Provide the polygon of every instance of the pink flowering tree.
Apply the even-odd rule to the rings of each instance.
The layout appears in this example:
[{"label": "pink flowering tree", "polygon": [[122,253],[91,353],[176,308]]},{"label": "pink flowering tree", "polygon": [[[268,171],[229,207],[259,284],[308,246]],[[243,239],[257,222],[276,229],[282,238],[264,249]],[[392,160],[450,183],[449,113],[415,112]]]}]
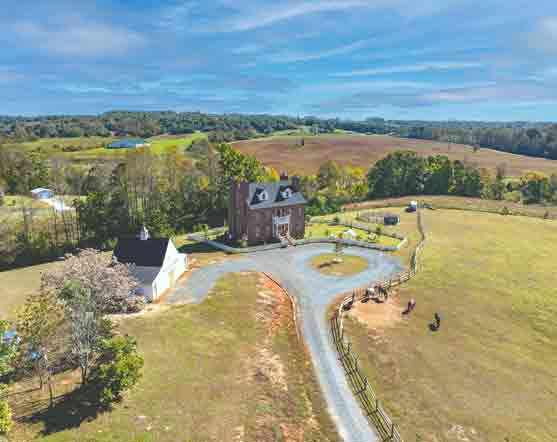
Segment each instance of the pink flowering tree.
[{"label": "pink flowering tree", "polygon": [[52,290],[59,294],[68,282],[74,282],[84,289],[88,290],[99,311],[103,313],[127,313],[140,311],[144,305],[144,297],[135,295],[139,283],[133,275],[131,266],[119,263],[112,263],[106,255],[94,249],[86,249],[75,255],[68,255],[64,261],[53,269],[44,273],[41,282],[41,288],[46,291]]}]

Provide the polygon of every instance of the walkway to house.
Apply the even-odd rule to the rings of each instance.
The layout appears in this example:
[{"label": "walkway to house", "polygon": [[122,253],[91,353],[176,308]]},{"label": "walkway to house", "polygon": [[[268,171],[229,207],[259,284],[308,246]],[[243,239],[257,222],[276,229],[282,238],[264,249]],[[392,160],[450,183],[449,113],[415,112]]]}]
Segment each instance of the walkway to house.
[{"label": "walkway to house", "polygon": [[349,442],[375,442],[377,438],[365,417],[349,387],[335,349],[330,338],[326,312],[329,306],[339,294],[347,292],[373,282],[387,278],[403,269],[402,265],[394,258],[373,250],[354,248],[347,249],[348,253],[363,257],[369,261],[369,269],[363,272],[349,277],[325,276],[313,269],[309,263],[312,257],[324,253],[331,253],[333,247],[324,243],[306,246],[247,254],[239,258],[199,269],[192,273],[181,286],[175,289],[167,298],[167,303],[202,302],[217,279],[225,273],[247,271],[267,272],[273,276],[291,295],[295,297],[299,307],[302,333],[311,355],[317,375],[331,414],[344,441]]}]

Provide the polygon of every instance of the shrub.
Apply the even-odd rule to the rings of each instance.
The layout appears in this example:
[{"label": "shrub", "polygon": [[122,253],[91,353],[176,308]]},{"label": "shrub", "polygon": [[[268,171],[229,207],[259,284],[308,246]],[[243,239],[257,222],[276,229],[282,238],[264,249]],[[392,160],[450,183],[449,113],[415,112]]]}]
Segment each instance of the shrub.
[{"label": "shrub", "polygon": [[0,403],[0,435],[6,435],[10,430],[12,426],[12,414],[11,410],[7,401],[3,400]]},{"label": "shrub", "polygon": [[378,236],[382,234],[382,228],[381,226],[377,226],[375,230],[376,235],[378,235]]},{"label": "shrub", "polygon": [[519,191],[510,191],[512,192],[508,192],[503,195],[504,200],[511,202],[517,203],[520,202],[521,198],[521,192]]},{"label": "shrub", "polygon": [[334,224],[340,224],[340,220],[341,221],[339,216],[337,214],[333,219]]},{"label": "shrub", "polygon": [[102,342],[101,348],[102,354],[100,359],[100,363],[94,377],[94,381],[100,389],[100,403],[105,406],[109,406],[112,402],[121,400],[123,393],[133,387],[141,377],[141,370],[144,364],[143,357],[137,352],[137,344],[135,340],[128,336],[119,336]]},{"label": "shrub", "polygon": [[505,215],[505,216],[510,214],[510,213],[509,209],[505,206],[504,206],[501,211],[501,215]]}]

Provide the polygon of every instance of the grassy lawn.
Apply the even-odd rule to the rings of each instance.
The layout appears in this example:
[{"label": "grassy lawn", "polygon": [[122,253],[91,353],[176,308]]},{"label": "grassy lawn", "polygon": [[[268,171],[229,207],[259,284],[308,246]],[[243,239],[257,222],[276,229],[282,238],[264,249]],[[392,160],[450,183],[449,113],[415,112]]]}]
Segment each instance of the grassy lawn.
[{"label": "grassy lawn", "polygon": [[[422,268],[416,279],[399,289],[392,302],[380,305],[371,303],[359,306],[347,322],[347,331],[364,369],[407,441],[542,442],[557,440],[557,309],[555,259],[557,222],[523,217],[511,217],[452,210],[424,211],[424,217],[428,238],[421,260]],[[442,314],[441,330],[434,333],[427,328],[436,311]],[[410,297],[416,299],[418,305],[409,317],[403,317],[400,313]]]},{"label": "grassy lawn", "polygon": [[[319,238],[333,236],[337,237],[341,236],[346,239],[352,239],[351,237],[343,235],[350,227],[330,225],[319,223],[315,223],[313,224],[307,224],[305,236],[307,238]],[[396,246],[400,241],[394,238],[382,235],[376,236],[376,243],[379,244],[389,246]],[[369,241],[370,234],[363,230],[355,228],[351,228],[358,236],[353,239],[358,239],[364,241]],[[371,228],[375,228],[375,226],[370,226]]]},{"label": "grassy lawn", "polygon": [[324,254],[316,256],[311,260],[312,267],[321,273],[330,276],[347,276],[359,273],[367,269],[369,265],[368,261],[361,257],[347,254],[343,254],[337,258],[342,261],[336,262],[337,255],[333,253],[330,254]]},{"label": "grassy lawn", "polygon": [[57,263],[49,263],[12,270],[4,271],[0,272],[0,318],[14,318],[14,309],[23,304],[28,295],[38,291],[40,287],[41,276],[43,272],[52,268]]},{"label": "grassy lawn", "polygon": [[[44,406],[44,396],[37,392],[24,394],[25,400],[13,399],[16,416],[19,420],[9,440],[18,442],[35,438],[48,442],[182,441],[281,441],[308,440],[329,441],[338,439],[315,379],[307,353],[297,340],[288,298],[260,275],[251,273],[229,275],[219,280],[207,300],[200,305],[186,305],[164,309],[123,320],[118,328],[121,333],[128,333],[138,338],[140,350],[145,359],[144,376],[136,388],[113,411],[96,416],[75,414],[56,415],[55,411],[40,418],[28,421],[25,417]],[[58,380],[57,393],[72,389],[76,378],[67,377]]]}]

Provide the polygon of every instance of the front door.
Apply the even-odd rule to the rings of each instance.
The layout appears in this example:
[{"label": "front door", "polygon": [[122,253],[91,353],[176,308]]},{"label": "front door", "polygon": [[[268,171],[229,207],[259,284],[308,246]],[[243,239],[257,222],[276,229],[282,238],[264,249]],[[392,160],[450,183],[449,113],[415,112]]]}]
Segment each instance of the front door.
[{"label": "front door", "polygon": [[289,225],[287,224],[279,224],[277,227],[278,236],[281,237],[287,236],[289,233]]}]

